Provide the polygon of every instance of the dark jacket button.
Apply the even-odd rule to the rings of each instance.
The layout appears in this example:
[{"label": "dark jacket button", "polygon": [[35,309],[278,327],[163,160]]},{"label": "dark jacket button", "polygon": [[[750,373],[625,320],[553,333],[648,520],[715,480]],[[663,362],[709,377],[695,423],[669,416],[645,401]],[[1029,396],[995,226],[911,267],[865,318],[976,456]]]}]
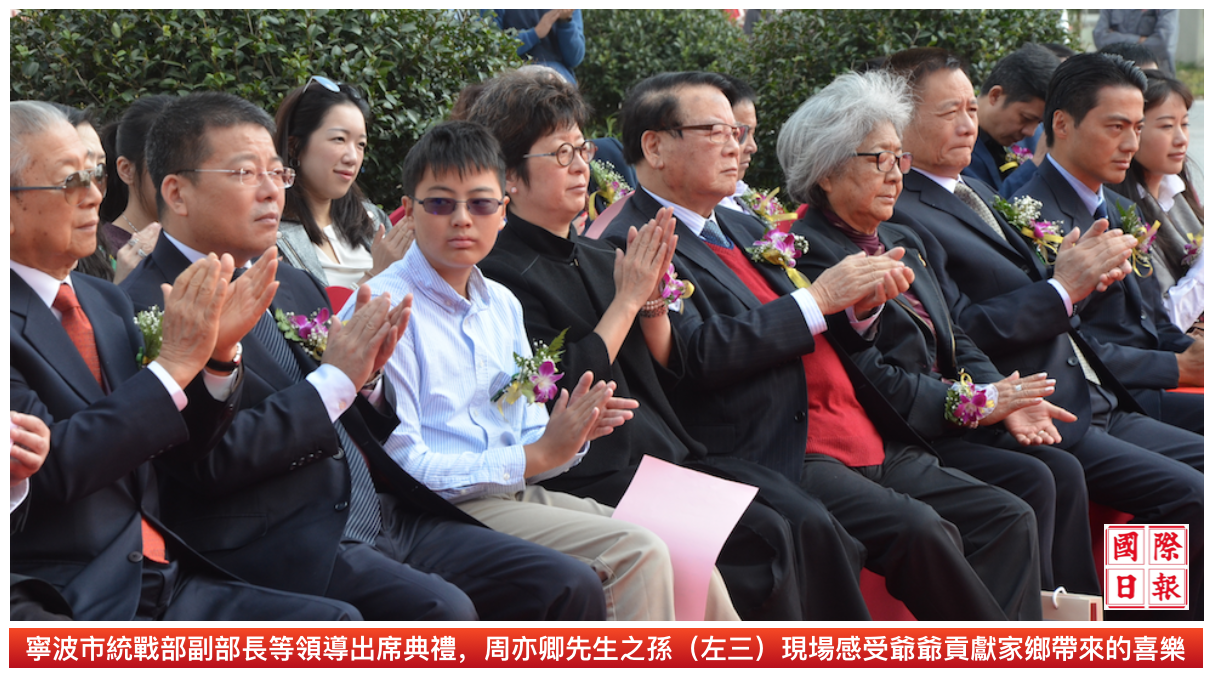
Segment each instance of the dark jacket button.
[{"label": "dark jacket button", "polygon": [[138,563],[142,561],[143,557],[142,552],[134,551],[129,553],[127,557],[130,562],[134,563]]},{"label": "dark jacket button", "polygon": [[1078,365],[1078,361],[1076,357],[1071,357],[1067,359],[1067,364],[1070,366],[1074,367]]},{"label": "dark jacket button", "polygon": [[806,412],[797,412],[794,416],[794,421],[797,423],[803,423],[806,419]]},{"label": "dark jacket button", "polygon": [[348,506],[348,502],[344,501],[335,504],[335,511],[341,511],[345,510]]},{"label": "dark jacket button", "polygon": [[336,454],[333,455],[333,459],[338,460],[344,459],[344,455],[343,451],[339,450]]}]

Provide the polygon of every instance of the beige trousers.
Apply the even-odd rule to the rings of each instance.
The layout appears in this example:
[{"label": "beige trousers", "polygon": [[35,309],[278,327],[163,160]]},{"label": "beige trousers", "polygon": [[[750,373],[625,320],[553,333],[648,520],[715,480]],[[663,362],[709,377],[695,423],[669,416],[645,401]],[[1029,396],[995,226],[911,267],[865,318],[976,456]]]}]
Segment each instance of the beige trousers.
[{"label": "beige trousers", "polygon": [[[640,526],[611,518],[613,508],[588,499],[528,485],[525,490],[512,494],[493,495],[457,503],[461,509],[491,528],[553,549],[586,563],[598,574],[603,584],[609,620],[634,621],[669,621],[675,619],[673,573],[667,546],[657,535]],[[739,621],[721,577],[715,567],[710,581],[705,617],[707,621]]]}]

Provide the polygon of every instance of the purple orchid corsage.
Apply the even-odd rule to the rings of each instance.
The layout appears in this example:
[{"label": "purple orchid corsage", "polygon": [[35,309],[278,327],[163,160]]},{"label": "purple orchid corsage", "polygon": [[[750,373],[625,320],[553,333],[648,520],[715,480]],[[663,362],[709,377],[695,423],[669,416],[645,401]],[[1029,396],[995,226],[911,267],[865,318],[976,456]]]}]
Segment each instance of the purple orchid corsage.
[{"label": "purple orchid corsage", "polygon": [[990,384],[975,385],[968,375],[964,372],[956,382],[948,389],[945,404],[945,418],[956,425],[967,428],[977,428],[980,422],[994,411],[997,401],[997,389]]},{"label": "purple orchid corsage", "polygon": [[521,398],[526,399],[529,404],[539,403],[544,404],[556,397],[559,391],[557,383],[565,375],[557,371],[557,364],[564,352],[562,348],[567,330],[563,330],[550,344],[546,345],[539,341],[534,343],[533,353],[530,357],[514,353],[514,360],[518,370],[510,379],[507,385],[495,393],[491,400],[497,404],[501,413],[504,404],[511,405]]},{"label": "purple orchid corsage", "polygon": [[335,320],[328,308],[322,308],[311,316],[299,315],[278,310],[275,311],[275,319],[278,327],[287,340],[301,344],[314,360],[320,361],[326,349],[329,331]]}]

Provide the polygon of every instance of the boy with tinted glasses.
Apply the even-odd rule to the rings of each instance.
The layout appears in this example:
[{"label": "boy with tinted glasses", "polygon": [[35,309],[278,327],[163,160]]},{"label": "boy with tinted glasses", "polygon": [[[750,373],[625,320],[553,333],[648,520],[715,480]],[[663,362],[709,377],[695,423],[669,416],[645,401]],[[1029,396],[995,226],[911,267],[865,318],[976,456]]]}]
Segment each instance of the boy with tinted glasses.
[{"label": "boy with tinted glasses", "polygon": [[[667,548],[657,536],[641,527],[609,518],[613,509],[590,500],[543,489],[533,483],[558,475],[579,462],[590,440],[607,434],[630,417],[635,401],[612,397],[613,384],[593,383],[590,372],[583,376],[572,394],[559,393],[551,418],[543,405],[523,398],[510,403],[494,400],[518,370],[513,355],[531,357],[519,303],[505,287],[485,279],[476,266],[491,250],[505,219],[505,164],[497,139],[482,125],[458,120],[433,127],[411,150],[403,165],[403,205],[417,240],[404,258],[368,282],[374,294],[415,295],[411,322],[384,370],[398,388],[397,413],[401,423],[384,446],[395,462],[417,479],[491,528],[561,551],[590,565],[602,579],[610,620],[670,620],[674,618],[673,575]],[[738,619],[719,576],[714,575],[707,604],[707,619]],[[353,310],[348,304],[339,317],[347,319]]]}]

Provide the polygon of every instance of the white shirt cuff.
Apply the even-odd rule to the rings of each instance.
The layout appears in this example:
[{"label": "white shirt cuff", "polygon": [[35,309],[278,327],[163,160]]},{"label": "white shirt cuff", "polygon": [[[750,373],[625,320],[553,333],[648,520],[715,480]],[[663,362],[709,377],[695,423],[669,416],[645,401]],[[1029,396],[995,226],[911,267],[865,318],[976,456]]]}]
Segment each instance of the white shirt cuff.
[{"label": "white shirt cuff", "polygon": [[810,332],[813,336],[821,334],[827,329],[827,323],[818,305],[808,289],[800,288],[791,294],[801,309]]},{"label": "white shirt cuff", "polygon": [[1060,296],[1068,316],[1072,317],[1074,308],[1070,297],[1063,285],[1053,278],[1052,278],[1047,281],[1056,289]]},{"label": "white shirt cuff", "polygon": [[216,400],[221,402],[227,400],[231,395],[235,387],[238,373],[243,370],[239,367],[226,375],[215,374],[206,369],[203,370],[203,378],[204,384],[211,396]]},{"label": "white shirt cuff", "polygon": [[21,504],[28,495],[29,487],[29,479],[26,478],[14,485],[10,485],[10,514]]},{"label": "white shirt cuff", "polygon": [[168,372],[155,360],[148,365],[148,369],[152,371],[162,383],[172,398],[179,412],[183,410],[187,404],[187,399],[182,389]]},{"label": "white shirt cuff", "polygon": [[332,365],[322,364],[306,377],[307,381],[314,386],[327,410],[331,422],[337,421],[346,410],[352,405],[356,395],[356,388],[351,380],[343,371]]}]

